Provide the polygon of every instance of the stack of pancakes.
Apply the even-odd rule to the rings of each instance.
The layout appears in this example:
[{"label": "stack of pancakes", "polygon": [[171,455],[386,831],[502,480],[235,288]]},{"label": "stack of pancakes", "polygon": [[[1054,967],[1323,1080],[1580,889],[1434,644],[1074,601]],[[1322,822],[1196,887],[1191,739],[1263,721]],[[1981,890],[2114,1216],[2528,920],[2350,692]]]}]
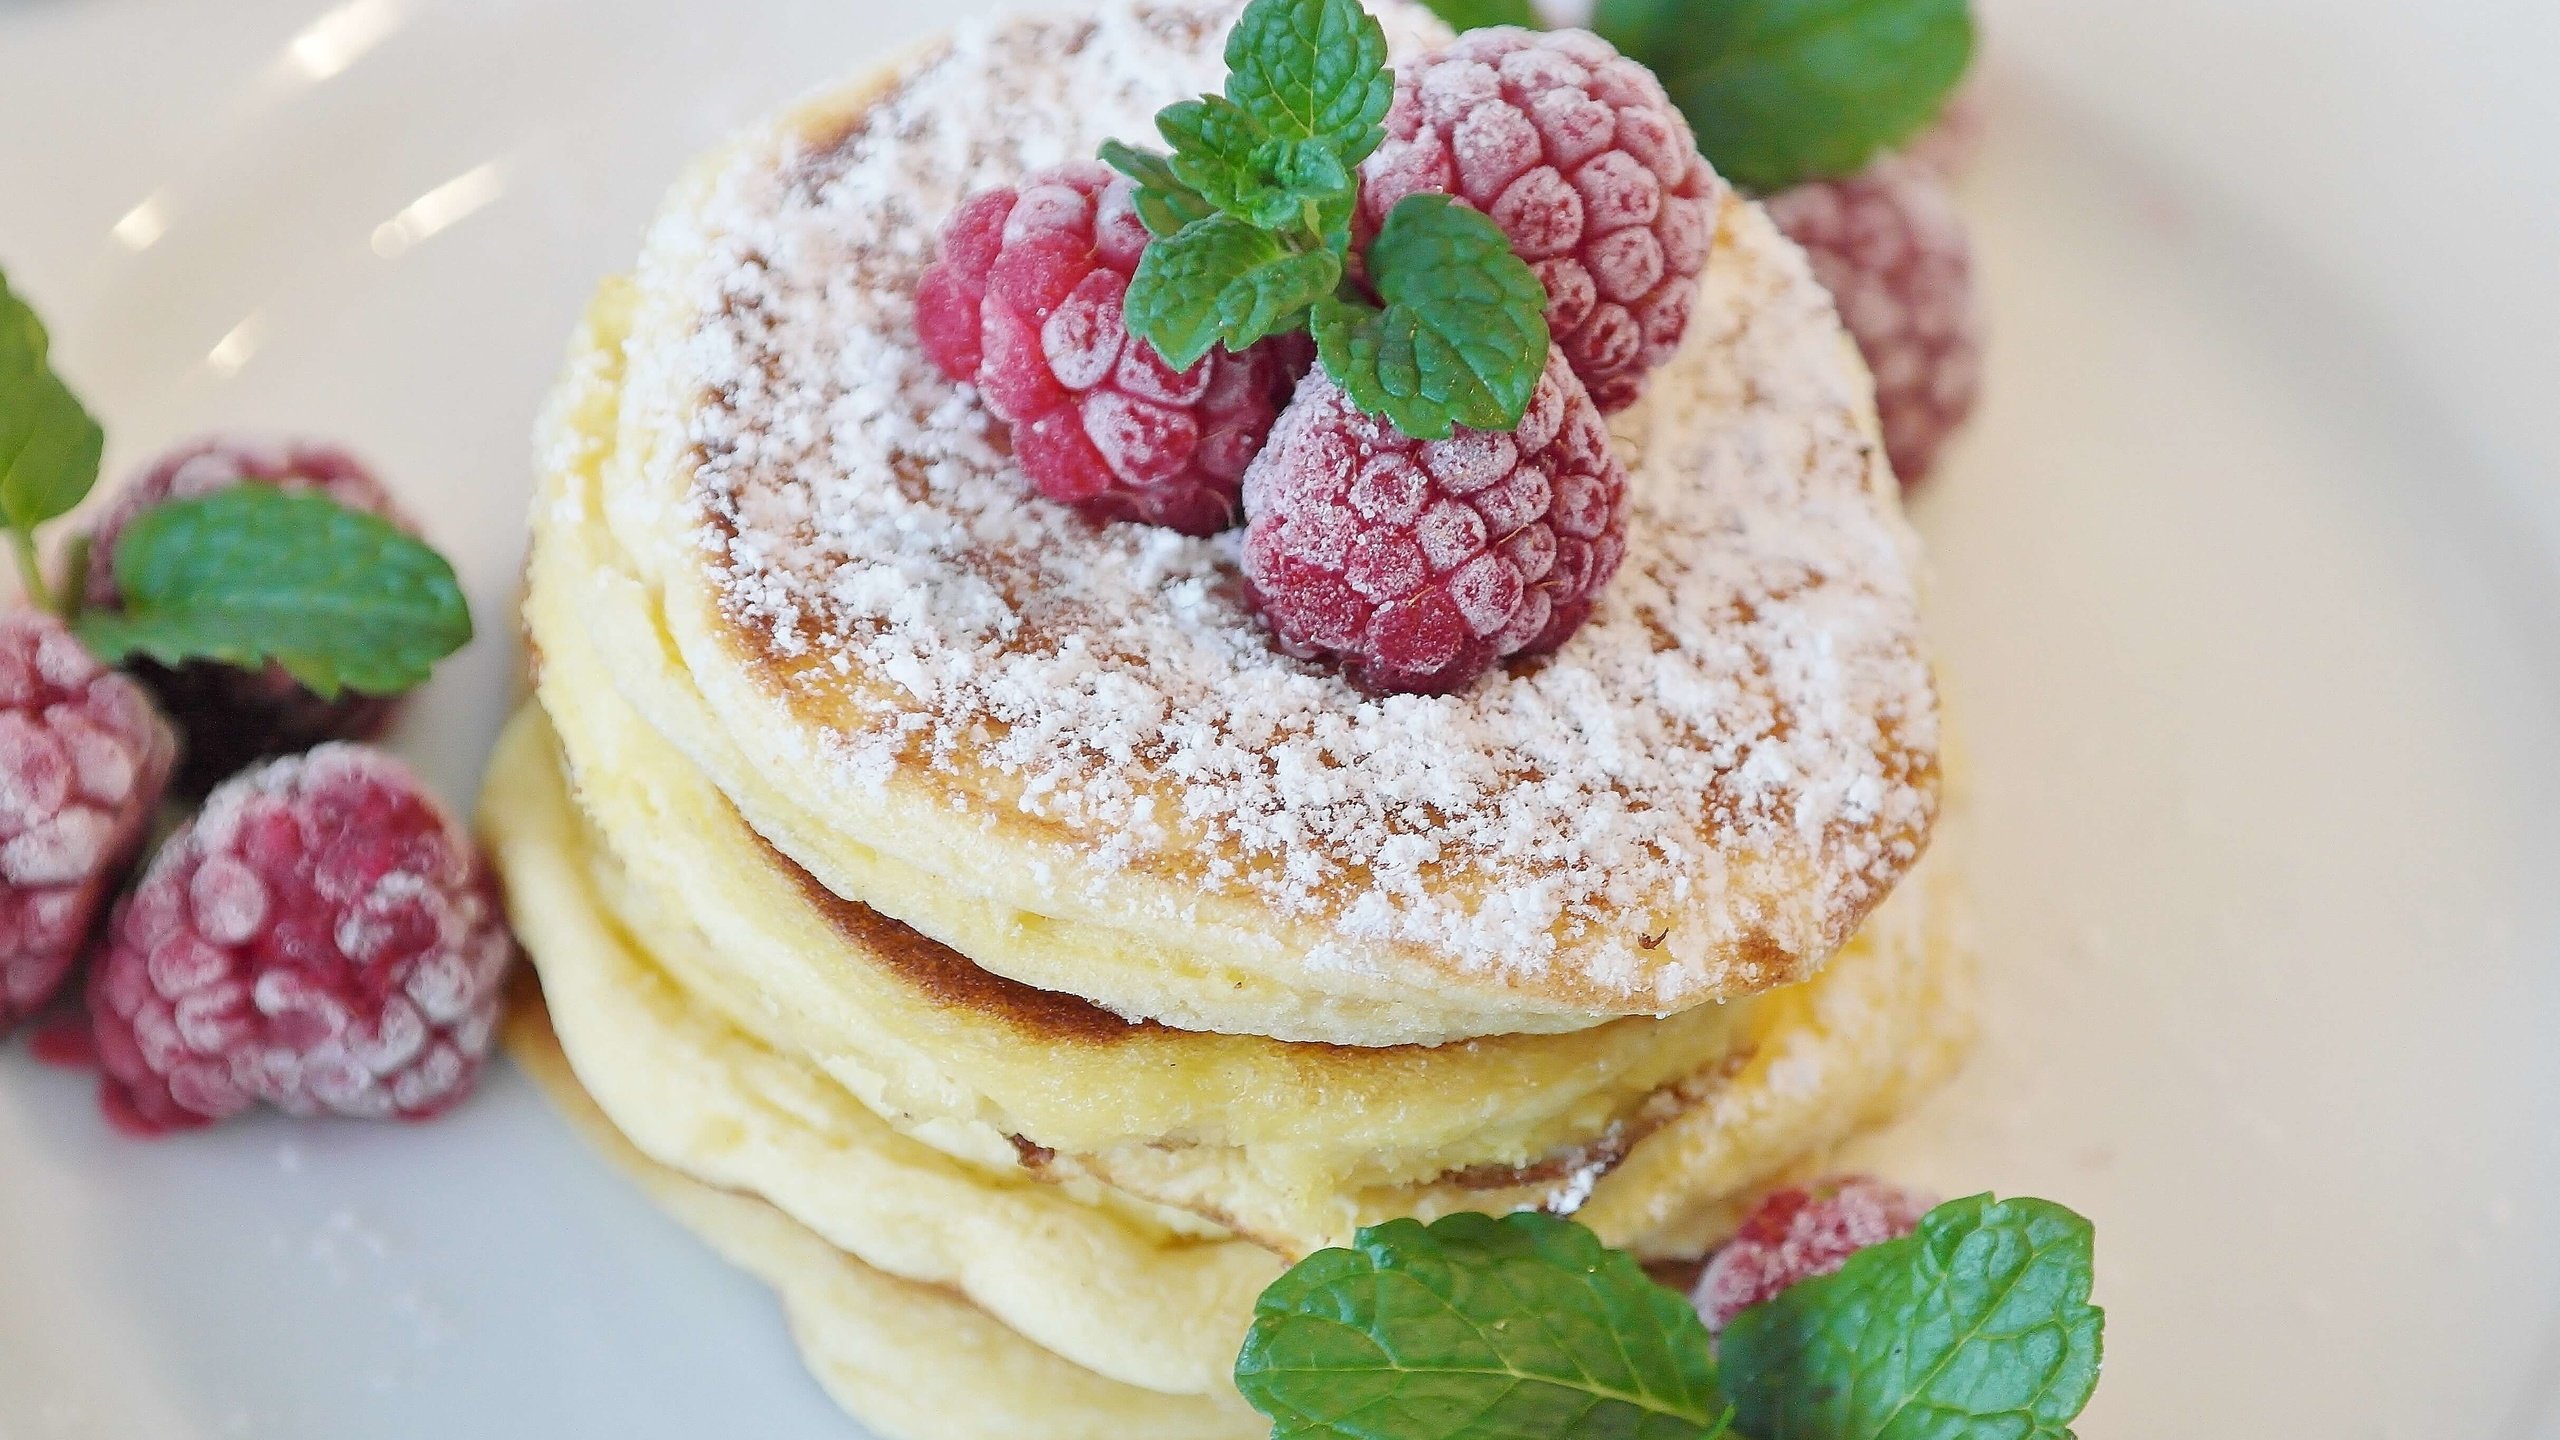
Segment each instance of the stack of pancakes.
[{"label": "stack of pancakes", "polygon": [[[1156,108],[1220,85],[1224,0],[1107,0],[1095,11],[985,25],[794,110],[713,157],[678,188],[635,274],[603,288],[546,421],[526,616],[537,691],[497,754],[483,812],[544,995],[513,1026],[518,1056],[669,1208],[784,1292],[812,1366],[846,1406],[890,1437],[1207,1437],[1264,1434],[1228,1378],[1255,1296],[1293,1260],[1386,1217],[1544,1207],[1656,1261],[1701,1254],[1753,1192],[1891,1113],[1950,1065],[1962,1031],[1957,906],[1927,847],[1937,812],[1937,713],[1917,627],[1913,548],[1877,444],[1866,379],[1805,262],[1749,204],[1728,208],[1685,348],[1612,428],[1632,475],[1629,555],[1593,621],[1561,651],[1450,697],[1378,697],[1273,649],[1238,592],[1233,541],[1086,523],[1031,495],[974,395],[939,378],[912,338],[912,292],[942,219],[965,193],[1145,132]],[[1445,37],[1425,14],[1391,1],[1379,10],[1401,55]]]}]

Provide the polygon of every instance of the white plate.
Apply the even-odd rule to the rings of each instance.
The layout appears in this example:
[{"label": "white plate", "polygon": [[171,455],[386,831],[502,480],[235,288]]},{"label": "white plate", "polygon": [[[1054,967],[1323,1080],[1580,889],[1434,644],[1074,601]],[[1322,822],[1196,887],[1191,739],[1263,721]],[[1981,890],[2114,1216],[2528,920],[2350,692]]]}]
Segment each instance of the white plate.
[{"label": "white plate", "polygon": [[[2413,7],[2380,0],[1995,3],[1994,145],[1973,191],[1996,334],[1988,412],[1921,509],[1939,568],[1939,635],[1973,776],[1972,852],[1997,998],[1981,1063],[1873,1159],[1930,1185],[2049,1193],[2098,1217],[2112,1362],[2085,1437],[2557,1435],[2560,1172],[2560,938],[2548,900],[2560,868],[2559,496],[2560,434],[2546,424],[2560,324],[2560,104],[2542,78],[2559,49],[2550,8],[2509,0]],[[207,425],[299,428],[344,437],[381,461],[462,566],[489,637],[440,677],[403,739],[452,795],[466,797],[507,700],[511,591],[531,413],[588,284],[629,256],[661,185],[721,129],[962,9],[850,0],[351,0],[0,0],[0,260],[54,321],[59,358],[110,424],[114,465]],[[511,1073],[459,1117],[419,1131],[261,1121],[147,1147],[106,1136],[79,1081],[0,1054],[0,1438],[817,1437],[848,1431],[795,1366],[774,1308],[589,1159]]]}]

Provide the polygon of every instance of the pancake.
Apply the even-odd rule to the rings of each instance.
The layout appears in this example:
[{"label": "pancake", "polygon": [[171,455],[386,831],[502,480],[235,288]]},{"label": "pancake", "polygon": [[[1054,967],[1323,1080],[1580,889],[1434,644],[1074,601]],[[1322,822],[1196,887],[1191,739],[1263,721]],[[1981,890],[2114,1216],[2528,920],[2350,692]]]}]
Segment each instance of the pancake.
[{"label": "pancake", "polygon": [[[1374,696],[1274,649],[1237,594],[1236,541],[1087,523],[1031,494],[993,421],[917,353],[909,295],[941,219],[963,193],[1146,131],[1158,106],[1217,85],[1233,0],[1109,0],[1079,16],[996,19],[789,111],[702,163],[672,196],[633,275],[602,286],[544,418],[525,615],[535,692],[492,758],[482,824],[544,994],[511,1025],[510,1044],[574,1120],[686,1223],[781,1291],[810,1364],[846,1407],[889,1436],[1262,1435],[1229,1373],[1256,1296],[1293,1260],[1387,1217],[1545,1209],[1650,1262],[1695,1261],[1758,1191],[1896,1112],[1952,1066],[1967,1035],[1969,954],[1950,860],[1937,854],[1939,718],[1917,623],[1914,547],[1878,443],[1868,380],[1803,257],[1747,202],[1726,205],[1686,342],[1612,431],[1630,472],[1630,553],[1592,621],[1562,650],[1448,697]],[[1397,54],[1448,33],[1416,5],[1379,0]]]},{"label": "pancake", "polygon": [[[1047,1189],[1036,1177],[1060,1178],[1058,1163],[971,1162],[901,1133],[777,1037],[770,1006],[737,1011],[705,1002],[672,977],[703,961],[664,962],[703,941],[662,917],[636,927],[618,921],[601,892],[595,854],[558,773],[546,725],[531,711],[510,728],[495,759],[483,818],[520,933],[544,978],[553,1012],[589,1089],[641,1147],[658,1160],[722,1185],[758,1192],[873,1265],[949,1284],[960,1265],[981,1277],[957,1282],[989,1309],[1072,1350],[1081,1336],[1182,1335],[1193,1325],[1180,1316],[1133,1319],[1133,1293],[1192,1313],[1190,1282],[1155,1277],[1130,1287],[1055,1283],[1113,1240],[1112,1272],[1153,1276],[1167,1254],[1199,1266],[1197,1242],[1220,1238],[1112,1187]],[[1538,1204],[1579,1216],[1612,1242],[1649,1256],[1693,1255],[1720,1236],[1727,1206],[1786,1169],[1884,1118],[1951,1066],[1965,1035],[1967,961],[1952,886],[1932,881],[1924,866],[1821,979],[1755,1008],[1748,1062],[1704,1078],[1689,1104],[1646,1134],[1617,1136],[1622,1155],[1597,1154],[1509,1188],[1448,1183],[1374,1198],[1359,1217]],[[974,1288],[1028,1278],[1034,1305],[1073,1295],[1091,1310],[1026,1323],[1012,1300]],[[1275,1248],[1292,1254],[1345,1232],[1270,1246],[1226,1239],[1254,1288],[1276,1271]],[[1160,1354],[1143,1369],[1108,1371],[1162,1383],[1181,1366]],[[1066,1258],[1026,1258],[1026,1246],[1062,1251]],[[1082,1239],[1054,1241],[1070,1221]],[[1202,1210],[1234,1203],[1220,1192]]]},{"label": "pancake", "polygon": [[761,1200],[706,1184],[649,1159],[626,1141],[583,1092],[537,1000],[512,1013],[505,1033],[510,1052],[585,1137],[642,1186],[657,1204],[734,1264],[774,1287],[784,1302],[795,1341],[813,1375],[836,1402],[882,1440],[1258,1440],[1270,1427],[1233,1400],[1159,1393],[1104,1378],[1040,1348],[947,1288],[898,1279],[862,1264]]},{"label": "pancake", "polygon": [[519,721],[500,743],[483,820],[520,932],[543,975],[547,1002],[572,1061],[629,1142],[656,1161],[710,1185],[764,1196],[868,1265],[907,1280],[947,1288],[1083,1367],[1145,1388],[1198,1394],[1222,1383],[1244,1329],[1205,1334],[1202,1316],[1243,1315],[1283,1262],[1258,1246],[1179,1235],[1124,1208],[1116,1213],[1019,1171],[1007,1177],[968,1165],[897,1132],[826,1077],[775,1053],[681,991],[601,906],[541,725]]},{"label": "pancake", "polygon": [[[721,1232],[729,1215],[765,1241],[716,1240],[732,1258],[795,1291],[810,1287],[813,1273],[848,1267],[870,1291],[921,1287],[1116,1385],[1230,1403],[1228,1372],[1256,1293],[1281,1271],[1283,1256],[1093,1183],[1056,1184],[1051,1170],[971,1163],[900,1133],[817,1067],[787,1053],[678,984],[657,957],[686,943],[679,926],[625,927],[600,896],[595,863],[540,714],[530,710],[508,729],[493,762],[483,821],[519,932],[543,979],[549,1016],[510,1030],[519,1055],[537,1074],[554,1065],[553,1023],[580,1080],[567,1105],[612,1116],[604,1148],[644,1152],[651,1189],[674,1208],[687,1223]],[[1751,1195],[1890,1114],[1947,1071],[1963,1043],[1967,962],[1951,887],[1932,881],[1931,864],[1911,878],[1823,978],[1758,1006],[1752,1060],[1687,1111],[1634,1144],[1606,1174],[1556,1175],[1545,1200],[1649,1260],[1694,1257],[1722,1239]],[[841,1251],[822,1266],[774,1261],[780,1234]],[[1510,1206],[1454,1191],[1403,1201],[1413,1213]],[[802,1317],[803,1344],[822,1373],[833,1363],[806,1333],[819,1323]],[[794,1313],[851,1303],[792,1295]],[[696,1192],[708,1185],[724,1201],[706,1221]],[[872,1404],[847,1396],[848,1406],[876,1422]],[[968,1376],[938,1361],[918,1373]]]},{"label": "pancake", "polygon": [[[1113,0],[1079,16],[999,20],[783,115],[710,159],[677,189],[631,281],[608,288],[545,427],[544,466],[595,499],[604,539],[573,608],[621,695],[724,794],[750,827],[831,893],[896,919],[1000,976],[1176,1028],[1372,1047],[1575,1030],[1750,996],[1815,974],[1923,852],[1936,811],[1937,717],[1917,624],[1913,547],[1876,440],[1868,382],[1805,261],[1750,204],[1727,206],[1686,345],[1612,428],[1631,469],[1629,555],[1591,622],[1559,653],[1450,697],[1375,697],[1270,647],[1234,584],[1233,541],[1087,523],[1031,495],[972,395],[935,374],[912,340],[910,292],[941,218],[964,192],[1147,130],[1159,105],[1218,84],[1229,5]],[[1405,53],[1444,32],[1411,5],[1380,7]]]},{"label": "pancake", "polygon": [[[1133,1146],[1148,1152],[1119,1162],[1163,1167],[1167,1147],[1247,1175],[1246,1185],[1277,1194],[1251,1210],[1272,1211],[1290,1200],[1426,1181],[1449,1172],[1536,1165],[1630,1121],[1669,1085],[1741,1060],[1753,1000],[1698,1008],[1663,1020],[1631,1019],[1572,1034],[1493,1037],[1444,1047],[1355,1048],[1172,1030],[998,977],[906,926],[825,890],[750,830],[717,790],[622,701],[575,618],[576,577],[586,572],[570,499],[547,502],[525,608],[540,647],[538,694],[563,747],[593,839],[634,882],[614,907],[635,930],[677,924],[704,934],[718,963],[684,969],[688,986],[760,1014],[892,1122],[978,1160],[1011,1159],[1018,1143],[1083,1157]],[[1340,1221],[1301,1218],[1285,1230],[1332,1234]]]}]

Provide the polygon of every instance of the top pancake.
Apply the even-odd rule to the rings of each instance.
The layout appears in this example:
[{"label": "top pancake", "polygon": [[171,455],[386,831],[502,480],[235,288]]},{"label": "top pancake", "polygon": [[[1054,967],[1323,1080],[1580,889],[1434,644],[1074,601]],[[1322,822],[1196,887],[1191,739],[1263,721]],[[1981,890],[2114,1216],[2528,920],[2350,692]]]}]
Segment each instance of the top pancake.
[{"label": "top pancake", "polygon": [[[1924,848],[1935,804],[1937,719],[1917,622],[1912,548],[1874,433],[1868,384],[1819,285],[1754,207],[1728,207],[1686,346],[1612,429],[1632,475],[1628,556],[1591,622],[1558,653],[1449,697],[1370,697],[1327,669],[1279,655],[1240,600],[1233,541],[1087,523],[1035,497],[1007,456],[1002,427],[923,358],[912,336],[912,292],[942,219],[964,194],[1150,131],[1156,108],[1221,83],[1220,43],[1234,5],[1112,2],[1080,15],[1002,20],[778,119],[697,170],[656,227],[639,271],[614,394],[564,400],[610,413],[554,427],[554,464],[594,465],[615,542],[661,633],[656,645],[707,726],[688,749],[761,831],[835,891],[905,920],[1001,974],[1179,1026],[1368,1045],[1581,1026],[1751,993],[1811,974]],[[1400,54],[1433,42],[1436,21],[1400,4],[1380,8]]]}]

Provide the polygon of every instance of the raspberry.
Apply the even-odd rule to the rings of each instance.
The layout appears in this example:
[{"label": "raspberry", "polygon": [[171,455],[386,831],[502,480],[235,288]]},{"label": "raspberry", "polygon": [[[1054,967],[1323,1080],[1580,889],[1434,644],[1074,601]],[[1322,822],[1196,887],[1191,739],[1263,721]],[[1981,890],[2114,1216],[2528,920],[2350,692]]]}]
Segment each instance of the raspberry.
[{"label": "raspberry", "polygon": [[91,935],[98,915],[143,839],[176,758],[176,738],[138,685],[101,665],[52,615],[30,609],[0,614],[0,1033],[39,1008],[61,986]]},{"label": "raspberry", "polygon": [[1886,159],[1851,179],[1800,184],[1768,200],[1767,209],[1778,226],[1806,252],[1875,376],[1877,406],[1892,467],[1907,486],[1927,476],[1943,444],[1973,412],[1980,388],[1980,327],[1975,302],[1970,241],[1963,221],[1941,182],[1926,167],[1907,159]]},{"label": "raspberry", "polygon": [[1836,1272],[1858,1251],[1912,1233],[1933,1203],[1920,1196],[1866,1176],[1833,1177],[1811,1187],[1783,1189],[1764,1198],[1732,1240],[1710,1258],[1691,1295],[1710,1332],[1719,1333],[1743,1310],[1769,1300],[1801,1281]]},{"label": "raspberry", "polygon": [[1010,424],[1015,459],[1040,493],[1098,520],[1130,519],[1205,536],[1235,523],[1239,485],[1294,381],[1313,359],[1302,336],[1264,341],[1239,355],[1218,348],[1184,372],[1172,371],[1149,343],[1127,333],[1122,299],[1149,237],[1133,208],[1131,183],[1096,164],[1072,164],[1028,176],[1020,188],[985,191],[964,202],[945,225],[938,260],[925,270],[917,293],[917,333],[928,355],[950,379],[974,382],[989,411]]},{"label": "raspberry", "polygon": [[1690,128],[1651,72],[1586,31],[1472,30],[1439,52],[1400,70],[1384,143],[1363,163],[1360,220],[1365,232],[1378,226],[1397,202],[1416,192],[1451,193],[1493,218],[1547,285],[1550,332],[1602,412],[1615,412],[1636,400],[1645,374],[1669,358],[1685,331],[1726,188],[1696,148]]},{"label": "raspberry", "polygon": [[1955,185],[1966,178],[1978,162],[1988,126],[1980,86],[1968,86],[1951,97],[1934,123],[1906,145],[1902,153],[1946,184]]},{"label": "raspberry", "polygon": [[107,1116],[127,1133],[154,1134],[214,1123],[262,1101],[291,1113],[427,1119],[460,1102],[472,1087],[488,1047],[513,946],[499,914],[490,872],[459,823],[398,760],[364,747],[336,743],[259,767],[217,788],[196,820],[171,838],[119,912],[89,988]]},{"label": "raspberry", "polygon": [[1360,410],[1322,370],[1309,372],[1245,480],[1243,496],[1249,523],[1242,559],[1249,596],[1287,651],[1304,657],[1339,657],[1371,688],[1421,693],[1453,692],[1502,657],[1553,650],[1580,626],[1625,553],[1626,477],[1595,406],[1560,354],[1553,352],[1520,426],[1511,434],[1457,429],[1444,441],[1418,441]]},{"label": "raspberry", "polygon": [[[331,739],[369,739],[381,733],[398,707],[396,697],[343,693],[335,700],[322,699],[275,664],[251,671],[205,660],[172,667],[137,658],[127,667],[159,700],[187,739],[177,786],[187,794],[199,794],[259,758],[302,750]],[[110,610],[122,602],[113,571],[114,546],[135,518],[165,502],[199,497],[250,480],[290,490],[319,489],[344,506],[401,521],[386,489],[363,463],[337,448],[302,442],[269,444],[209,437],[171,451],[124,488],[93,534],[87,587],[89,604]]]}]

